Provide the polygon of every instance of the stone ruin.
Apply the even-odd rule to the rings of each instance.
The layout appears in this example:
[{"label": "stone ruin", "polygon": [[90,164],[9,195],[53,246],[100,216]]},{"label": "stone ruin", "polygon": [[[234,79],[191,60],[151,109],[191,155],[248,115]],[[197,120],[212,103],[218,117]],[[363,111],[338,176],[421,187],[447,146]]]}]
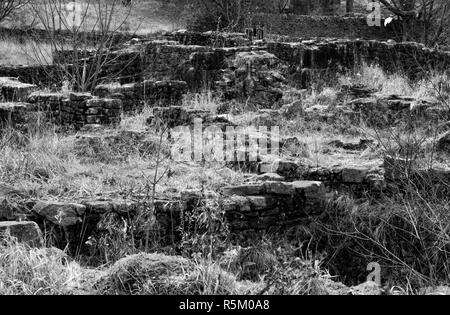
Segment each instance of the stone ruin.
[{"label": "stone ruin", "polygon": [[[284,42],[276,41],[252,41],[244,34],[233,34],[197,33],[178,31],[156,39],[134,40],[112,52],[116,63],[105,66],[100,75],[107,80],[120,69],[120,74],[114,82],[100,83],[91,94],[38,92],[39,88],[61,84],[57,76],[49,75],[49,71],[57,71],[56,66],[36,67],[13,66],[0,68],[2,103],[0,111],[0,120],[5,121],[11,117],[13,123],[25,120],[27,115],[33,115],[38,111],[47,113],[56,123],[80,126],[93,123],[106,124],[116,123],[121,113],[142,109],[145,104],[179,105],[185,93],[206,87],[219,92],[226,98],[245,102],[249,101],[263,108],[273,108],[283,96],[283,87],[290,86],[305,88],[322,75],[350,70],[362,63],[376,63],[388,71],[398,70],[414,78],[420,77],[423,72],[435,69],[447,69],[450,61],[450,52],[431,49],[416,43],[401,43],[370,40],[313,39]],[[55,54],[54,60],[64,60],[70,52],[63,51]]]},{"label": "stone ruin", "polygon": [[[120,57],[117,64],[102,70],[105,79],[119,67],[122,75],[113,82],[103,81],[90,93],[73,93],[45,92],[41,90],[52,80],[34,67],[0,67],[0,91],[2,99],[0,106],[0,121],[5,124],[23,128],[42,115],[60,125],[81,129],[87,125],[116,125],[123,113],[139,111],[145,106],[155,107],[148,123],[159,120],[170,126],[190,123],[198,115],[215,123],[223,118],[208,113],[180,108],[185,93],[207,87],[221,93],[224,98],[252,102],[271,115],[284,115],[277,105],[283,96],[283,88],[288,86],[307,87],[316,74],[332,71],[343,72],[363,63],[379,63],[384,69],[391,70],[394,64],[413,77],[420,75],[419,69],[425,65],[431,69],[447,69],[450,62],[450,53],[427,48],[418,44],[359,40],[313,39],[284,42],[260,40],[254,42],[244,34],[193,33],[180,30],[156,39],[134,40],[112,52]],[[158,197],[155,206],[159,234],[167,242],[175,242],[185,214],[204,202],[215,199],[233,232],[252,232],[284,228],[291,225],[308,224],[324,212],[328,201],[337,192],[345,191],[360,196],[387,192],[389,185],[399,180],[396,158],[365,166],[306,166],[299,162],[286,159],[274,161],[261,156],[247,166],[247,171],[254,174],[246,184],[234,187],[224,187],[220,195],[188,191],[174,195]],[[61,234],[59,247],[82,245],[95,230],[97,224],[102,216],[112,213],[131,218],[150,206],[140,195],[126,200],[114,195],[90,200],[64,200],[58,201],[20,200],[20,192],[0,187],[0,202],[13,197],[19,200],[13,211],[6,206],[0,206],[0,220],[36,221],[42,230],[55,229]],[[423,119],[432,119],[438,109],[435,103],[395,96],[378,100],[368,90],[354,88],[344,92],[353,97],[350,103],[332,114],[319,107],[307,109],[306,117],[327,121],[350,117],[356,120],[369,118],[376,104],[381,111],[391,110],[393,121],[415,109],[430,114]],[[35,224],[1,222],[0,229],[14,235],[25,230],[30,242],[35,243],[40,236]],[[115,146],[123,138],[122,134],[92,136],[80,134],[76,141],[92,144],[106,141]],[[432,171],[445,183],[450,183],[450,170],[422,170],[418,169],[416,173],[423,176]],[[364,143],[354,144],[336,143],[357,151]],[[132,134],[130,139],[142,142],[146,135]],[[64,58],[64,52],[60,52],[55,58]]]}]

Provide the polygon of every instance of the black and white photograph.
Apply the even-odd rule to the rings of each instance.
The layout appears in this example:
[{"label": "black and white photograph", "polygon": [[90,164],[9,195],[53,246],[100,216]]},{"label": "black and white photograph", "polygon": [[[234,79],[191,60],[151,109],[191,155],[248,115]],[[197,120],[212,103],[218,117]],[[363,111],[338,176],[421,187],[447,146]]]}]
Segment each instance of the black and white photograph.
[{"label": "black and white photograph", "polygon": [[290,304],[299,307],[299,296],[401,296],[450,295],[450,0],[0,0],[0,296],[146,296],[147,305],[173,311],[203,313],[246,311],[273,313]]}]

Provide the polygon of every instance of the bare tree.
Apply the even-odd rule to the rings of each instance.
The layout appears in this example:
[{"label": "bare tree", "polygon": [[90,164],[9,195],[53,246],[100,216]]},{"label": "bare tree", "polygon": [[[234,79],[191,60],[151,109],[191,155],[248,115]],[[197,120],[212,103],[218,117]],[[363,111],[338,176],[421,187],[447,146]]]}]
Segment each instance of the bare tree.
[{"label": "bare tree", "polygon": [[[101,71],[116,62],[118,57],[111,53],[113,47],[117,45],[117,39],[121,37],[120,31],[126,24],[131,8],[127,7],[125,13],[118,18],[118,11],[119,7],[123,8],[121,0],[86,0],[81,2],[62,0],[40,0],[29,3],[32,11],[46,35],[46,39],[50,44],[52,52],[52,60],[49,60],[48,52],[42,51],[39,46],[35,47],[32,57],[40,64],[47,64],[52,63],[57,66],[59,79],[68,83],[71,89],[81,91],[90,91],[99,83]],[[111,77],[120,74],[120,70],[115,73],[110,73]]]},{"label": "bare tree", "polygon": [[420,32],[420,41],[431,46],[436,44],[444,33],[446,27],[450,26],[450,2],[447,0],[378,0],[383,6],[401,19],[402,25],[403,40],[416,39],[414,34],[411,33],[419,26]]},{"label": "bare tree", "polygon": [[15,10],[19,9],[29,2],[29,0],[0,0],[0,22],[11,15]]}]

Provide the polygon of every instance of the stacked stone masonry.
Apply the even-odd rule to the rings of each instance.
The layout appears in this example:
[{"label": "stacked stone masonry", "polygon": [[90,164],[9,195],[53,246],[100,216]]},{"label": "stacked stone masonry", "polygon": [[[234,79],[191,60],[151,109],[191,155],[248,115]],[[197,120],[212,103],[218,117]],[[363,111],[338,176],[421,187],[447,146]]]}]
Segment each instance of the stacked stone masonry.
[{"label": "stacked stone masonry", "polygon": [[354,39],[360,38],[365,39],[369,39],[386,40],[392,38],[397,38],[398,34],[396,31],[396,23],[392,23],[384,27],[384,20],[381,21],[381,26],[370,26],[368,25],[366,16],[343,17],[339,16],[318,16],[290,14],[266,14],[257,14],[254,18],[253,24],[261,24],[265,26],[268,32],[272,34],[283,35],[291,37],[301,37],[305,38],[322,37],[334,37]]},{"label": "stacked stone masonry", "polygon": [[52,121],[61,125],[73,125],[79,128],[86,124],[117,124],[120,120],[120,116],[122,112],[122,101],[118,99],[100,98],[95,97],[88,93],[71,93],[67,94],[59,93],[47,93],[38,92],[30,94],[28,102],[35,105],[37,110],[43,112]]},{"label": "stacked stone masonry", "polygon": [[[307,84],[309,77],[320,70],[333,69],[339,71],[352,68],[361,62],[378,63],[387,71],[401,70],[413,77],[419,76],[423,71],[445,69],[450,63],[450,52],[428,48],[418,43],[356,39],[308,38],[286,39],[252,42],[246,39],[245,34],[237,34],[225,35],[212,32],[205,33],[179,32],[165,34],[156,39],[137,39],[113,50],[108,55],[111,61],[105,63],[100,76],[100,83],[115,81],[125,84],[150,80],[179,80],[188,82],[191,89],[208,86],[214,86],[217,81],[223,81],[223,72],[238,71],[235,62],[240,52],[265,51],[272,54],[289,68],[289,79],[294,82]],[[61,85],[60,76],[51,74],[57,71],[58,66],[39,67],[13,66],[2,66],[0,70],[0,76],[19,78],[22,82],[48,85],[51,76],[55,79],[51,85]],[[73,52],[65,51],[55,54],[55,60],[60,61],[70,58]],[[87,55],[88,63],[91,58]]]},{"label": "stacked stone masonry", "polygon": [[[180,231],[187,226],[185,221],[197,207],[204,207],[210,199],[223,216],[233,233],[264,231],[283,228],[300,224],[307,225],[326,211],[328,202],[339,192],[362,193],[396,193],[402,186],[403,177],[409,173],[412,179],[417,177],[417,183],[423,182],[423,177],[432,178],[435,184],[443,187],[443,194],[448,194],[448,186],[450,182],[450,169],[421,169],[411,165],[405,160],[393,157],[386,159],[380,166],[330,167],[306,168],[292,162],[284,161],[277,163],[277,168],[260,165],[260,174],[243,184],[223,188],[220,195],[195,190],[183,191],[177,194],[171,192],[165,196],[160,196],[154,203],[157,224],[155,230],[163,242],[170,244],[180,241]],[[73,250],[85,243],[91,235],[102,233],[97,223],[106,215],[112,215],[128,220],[148,210],[151,204],[150,200],[144,196],[135,196],[129,199],[123,199],[116,196],[109,196],[88,199],[53,201],[20,199],[21,193],[11,189],[3,189],[2,198],[10,198],[14,194],[16,202],[14,218],[23,222],[0,222],[0,234],[23,235],[23,241],[36,245],[41,244],[41,234],[34,222],[38,224],[41,230],[52,230],[60,234],[58,246],[63,249],[68,245]],[[277,173],[264,173],[265,170]],[[5,209],[0,206],[2,215]],[[8,215],[8,220],[14,219]]]},{"label": "stacked stone masonry", "polygon": [[186,81],[153,81],[147,80],[141,83],[132,83],[121,85],[120,83],[99,85],[93,93],[67,93],[38,91],[38,87],[34,85],[20,82],[14,78],[0,78],[0,95],[3,101],[0,105],[0,123],[18,126],[35,121],[37,116],[63,126],[72,125],[79,128],[87,124],[96,124],[107,125],[119,123],[122,112],[132,112],[141,110],[146,105],[154,106],[161,105],[166,106],[176,104],[180,104],[187,89]]},{"label": "stacked stone masonry", "polygon": [[230,197],[223,200],[222,206],[232,231],[253,230],[267,230],[271,228],[278,228],[295,225],[301,223],[308,223],[311,218],[320,215],[324,210],[328,196],[325,186],[320,182],[305,181],[289,182],[280,182],[267,182],[231,187],[225,187],[223,190],[223,195]]}]

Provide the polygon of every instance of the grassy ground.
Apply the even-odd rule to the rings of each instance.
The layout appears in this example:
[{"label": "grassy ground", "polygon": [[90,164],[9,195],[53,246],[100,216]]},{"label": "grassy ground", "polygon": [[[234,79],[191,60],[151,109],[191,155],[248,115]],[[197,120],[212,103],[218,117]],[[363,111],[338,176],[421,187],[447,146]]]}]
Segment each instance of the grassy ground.
[{"label": "grassy ground", "polygon": [[[0,65],[37,65],[42,64],[40,60],[44,60],[50,64],[52,60],[52,50],[50,45],[42,42],[39,43],[30,39],[25,42],[22,42],[12,38],[4,38],[0,40]],[[35,49],[38,49],[38,53],[34,53]]]}]

